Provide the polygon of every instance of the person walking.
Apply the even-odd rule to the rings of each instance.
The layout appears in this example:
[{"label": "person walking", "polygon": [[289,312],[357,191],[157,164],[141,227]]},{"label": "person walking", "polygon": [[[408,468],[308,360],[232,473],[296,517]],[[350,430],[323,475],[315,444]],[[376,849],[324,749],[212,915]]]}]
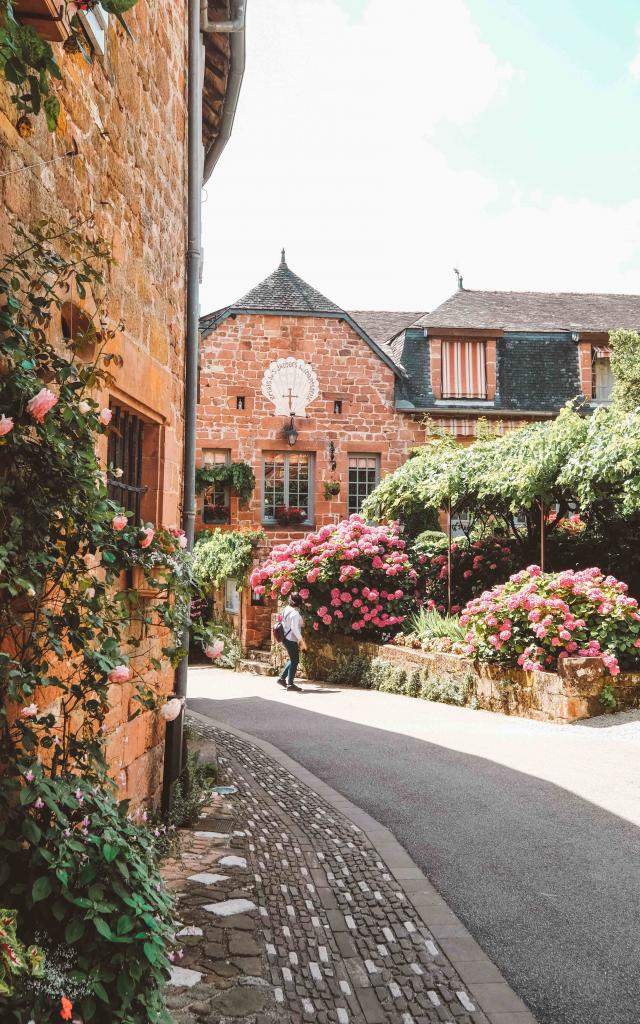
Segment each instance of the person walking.
[{"label": "person walking", "polygon": [[303,619],[299,609],[302,603],[299,593],[292,593],[289,597],[287,605],[282,613],[281,622],[283,630],[283,637],[282,642],[286,649],[289,659],[278,677],[277,682],[288,690],[293,690],[302,692],[300,687],[295,684],[295,677],[300,658],[300,643],[302,635]]}]

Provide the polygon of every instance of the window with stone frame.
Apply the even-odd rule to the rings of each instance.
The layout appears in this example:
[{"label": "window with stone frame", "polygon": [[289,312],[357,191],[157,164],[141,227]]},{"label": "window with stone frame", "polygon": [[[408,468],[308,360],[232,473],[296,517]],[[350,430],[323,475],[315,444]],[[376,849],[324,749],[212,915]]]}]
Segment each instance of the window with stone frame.
[{"label": "window with stone frame", "polygon": [[[228,484],[216,483],[206,489],[203,495],[202,520],[205,524],[226,523],[230,522],[230,488]],[[204,449],[203,454],[202,467],[208,467],[228,464],[230,460],[230,449]]]},{"label": "window with stone frame", "polygon": [[364,502],[378,484],[380,476],[380,456],[376,454],[367,454],[353,453],[348,456],[348,515],[359,513]]},{"label": "window with stone frame", "polygon": [[133,514],[133,522],[158,522],[159,512],[160,428],[159,424],[144,417],[118,400],[111,400],[110,405],[112,417],[109,427],[107,447],[108,483],[108,496]]},{"label": "window with stone frame", "polygon": [[613,376],[611,368],[610,352],[609,348],[598,347],[594,346],[592,350],[592,399],[596,402],[606,404],[610,403],[612,399],[613,381]]},{"label": "window with stone frame", "polygon": [[488,395],[487,378],[487,346],[484,340],[471,340],[458,339],[454,340],[442,340],[442,399],[471,399],[486,400]]},{"label": "window with stone frame", "polygon": [[314,499],[313,472],[314,459],[312,453],[296,452],[267,452],[263,459],[263,521],[268,524],[278,522],[284,526],[307,525],[313,522],[313,503]]}]

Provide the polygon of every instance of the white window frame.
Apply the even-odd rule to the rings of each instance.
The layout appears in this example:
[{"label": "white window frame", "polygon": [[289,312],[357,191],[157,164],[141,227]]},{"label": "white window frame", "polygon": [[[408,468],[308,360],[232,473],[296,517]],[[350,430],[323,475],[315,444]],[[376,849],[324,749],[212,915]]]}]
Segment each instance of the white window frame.
[{"label": "white window frame", "polygon": [[104,56],[106,51],[106,37],[109,14],[103,10],[100,4],[97,4],[91,11],[79,12],[79,18],[93,48],[94,52],[97,56]]},{"label": "white window frame", "polygon": [[315,453],[309,452],[299,452],[275,451],[266,451],[262,453],[261,484],[261,520],[264,525],[273,525],[277,523],[277,519],[265,516],[266,472],[266,464],[270,456],[279,455],[284,455],[284,490],[287,502],[290,502],[289,483],[289,456],[297,454],[306,455],[308,460],[308,500],[307,519],[300,524],[294,526],[306,526],[313,525],[315,513]]},{"label": "white window frame", "polygon": [[[593,360],[593,371],[594,395],[592,399],[593,403],[599,405],[608,405],[612,403],[613,379],[610,357],[601,357],[595,356]],[[599,381],[599,370],[603,371],[608,368],[608,375],[609,391],[607,397],[601,397],[598,393],[601,389],[601,381]]]},{"label": "white window frame", "polygon": [[225,612],[236,615],[240,613],[241,599],[241,593],[237,586],[237,581],[233,578],[227,578],[225,581],[225,597],[224,602],[225,608]]},{"label": "white window frame", "polygon": [[[379,453],[369,452],[349,452],[347,458],[347,511],[348,515],[352,515],[350,488],[351,482],[350,478],[351,470],[351,459],[371,459],[375,460],[375,468],[376,480],[373,490],[378,486],[381,476],[381,457]],[[357,505],[359,496],[356,492],[356,503]],[[365,495],[365,501],[372,491]],[[361,504],[356,513],[360,514]],[[355,467],[357,473],[360,467]],[[356,491],[358,485],[356,480]]]}]

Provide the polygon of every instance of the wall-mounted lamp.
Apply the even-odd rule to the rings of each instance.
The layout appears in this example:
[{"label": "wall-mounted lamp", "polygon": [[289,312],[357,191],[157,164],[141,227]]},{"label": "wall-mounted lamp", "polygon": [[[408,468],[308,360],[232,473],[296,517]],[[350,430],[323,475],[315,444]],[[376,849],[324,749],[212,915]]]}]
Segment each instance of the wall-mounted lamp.
[{"label": "wall-mounted lamp", "polygon": [[294,446],[296,444],[298,437],[298,432],[295,425],[294,415],[292,413],[289,424],[286,425],[283,432],[290,446]]}]

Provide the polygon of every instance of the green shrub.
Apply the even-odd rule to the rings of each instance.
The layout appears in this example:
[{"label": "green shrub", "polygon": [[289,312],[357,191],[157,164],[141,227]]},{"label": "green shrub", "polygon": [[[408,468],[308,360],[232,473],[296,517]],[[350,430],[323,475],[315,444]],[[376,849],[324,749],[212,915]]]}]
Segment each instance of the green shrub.
[{"label": "green shrub", "polygon": [[185,827],[196,823],[202,811],[211,801],[213,787],[216,783],[217,769],[214,763],[201,761],[199,752],[188,752],[186,764],[175,785],[172,806],[165,819],[168,824],[177,828]]},{"label": "green shrub", "polygon": [[135,824],[129,817],[127,802],[118,802],[109,790],[79,776],[48,778],[38,762],[19,766],[25,783],[20,787],[16,780],[6,780],[0,795],[0,883],[5,901],[18,910],[19,938],[27,947],[36,941],[45,953],[69,946],[71,969],[69,977],[45,975],[46,984],[22,983],[11,1002],[0,1001],[0,1019],[11,1010],[16,1021],[51,1020],[51,999],[77,993],[77,1009],[86,1024],[144,1024],[169,1020],[164,1009],[163,989],[170,970],[167,949],[173,944],[172,904],[160,877],[150,829]]},{"label": "green shrub", "polygon": [[431,676],[426,669],[416,668],[408,671],[402,667],[391,663],[382,658],[376,658],[370,664],[370,678],[372,688],[380,691],[459,705],[466,705],[470,692],[470,683],[469,679],[457,680],[447,677]]},{"label": "green shrub", "polygon": [[221,587],[227,579],[235,579],[239,588],[243,585],[251,567],[256,547],[264,537],[263,531],[238,531],[215,529],[201,533],[194,548],[193,557],[193,575],[201,590],[205,591]]},{"label": "green shrub", "polygon": [[371,659],[362,655],[351,656],[344,654],[339,654],[333,667],[326,672],[326,681],[333,684],[350,685],[365,688],[370,688],[371,682],[370,675]]}]

